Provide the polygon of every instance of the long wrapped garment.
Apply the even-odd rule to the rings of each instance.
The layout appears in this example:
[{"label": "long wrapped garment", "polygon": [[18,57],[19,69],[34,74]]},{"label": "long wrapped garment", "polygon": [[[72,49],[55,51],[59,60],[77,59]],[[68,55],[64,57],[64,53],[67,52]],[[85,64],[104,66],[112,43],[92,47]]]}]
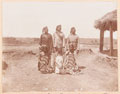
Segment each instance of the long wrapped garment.
[{"label": "long wrapped garment", "polygon": [[48,33],[49,34],[41,34],[39,43],[41,47],[43,46],[47,46],[44,48],[47,48],[43,51],[47,54],[46,55],[50,56],[52,51],[53,45],[52,35]]},{"label": "long wrapped garment", "polygon": [[50,57],[46,54],[44,53],[44,49],[40,49],[40,51],[38,61],[38,70],[43,73],[49,73],[53,72],[53,70],[50,66],[50,62],[49,64],[50,60]]},{"label": "long wrapped garment", "polygon": [[48,57],[44,55],[45,56],[39,56],[38,63],[38,68],[40,72],[45,73],[47,72],[47,67],[49,63]]},{"label": "long wrapped garment", "polygon": [[48,33],[47,34],[43,33],[45,34],[41,34],[39,44],[40,44],[39,53],[38,66],[38,70],[42,72],[43,73],[47,73],[51,71],[49,70],[53,71],[52,70],[50,67],[50,62],[49,62],[51,57],[52,47],[53,49],[53,44],[52,35]]},{"label": "long wrapped garment", "polygon": [[72,54],[68,54],[65,58],[63,68],[64,66],[64,69],[65,73],[72,74],[73,74],[76,67],[76,63],[75,59],[74,54],[70,53]]}]

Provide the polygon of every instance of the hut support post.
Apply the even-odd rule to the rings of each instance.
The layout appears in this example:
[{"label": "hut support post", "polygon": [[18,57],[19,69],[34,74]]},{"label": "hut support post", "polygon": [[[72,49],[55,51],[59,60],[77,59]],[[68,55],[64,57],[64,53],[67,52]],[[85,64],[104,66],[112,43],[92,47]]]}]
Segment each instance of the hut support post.
[{"label": "hut support post", "polygon": [[113,53],[113,32],[114,31],[110,30],[110,54],[112,57]]},{"label": "hut support post", "polygon": [[104,31],[101,30],[100,33],[100,49],[99,47],[101,53],[103,51],[104,39]]}]

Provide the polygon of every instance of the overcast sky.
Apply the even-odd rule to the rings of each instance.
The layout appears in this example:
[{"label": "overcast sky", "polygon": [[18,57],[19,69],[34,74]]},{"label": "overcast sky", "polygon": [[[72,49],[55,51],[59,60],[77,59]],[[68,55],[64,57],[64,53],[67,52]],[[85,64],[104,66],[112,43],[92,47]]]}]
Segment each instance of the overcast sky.
[{"label": "overcast sky", "polygon": [[[49,31],[52,35],[55,31],[56,25],[61,24],[62,26],[62,30],[67,38],[68,35],[71,27],[74,26],[76,29],[77,34],[82,38],[99,38],[99,30],[95,29],[94,26],[94,21],[100,18],[106,14],[107,13],[116,9],[116,3],[110,2],[76,2],[78,3],[72,2],[5,2],[3,4],[3,37],[39,37],[42,31],[42,29],[44,26],[48,26]],[[108,31],[105,33],[105,37],[109,37],[109,33]],[[117,36],[115,32],[114,34],[114,38],[118,37]]]}]

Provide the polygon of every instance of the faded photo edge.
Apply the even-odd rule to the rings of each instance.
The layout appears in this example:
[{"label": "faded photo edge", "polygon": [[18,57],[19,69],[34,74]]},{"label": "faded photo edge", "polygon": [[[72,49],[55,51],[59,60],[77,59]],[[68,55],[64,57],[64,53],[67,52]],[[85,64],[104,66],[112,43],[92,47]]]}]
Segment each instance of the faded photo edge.
[{"label": "faded photo edge", "polygon": [[[118,39],[117,37],[118,41],[118,79],[119,77],[118,82],[118,86],[119,86],[118,89],[119,89],[118,92],[16,92],[2,93],[2,82],[0,79],[0,94],[29,94],[27,93],[32,94],[44,94],[42,93],[47,94],[76,94],[74,93],[79,94],[119,94],[120,92],[120,84],[119,84],[120,82],[120,1],[118,0],[92,0],[95,1],[102,1],[100,2],[107,1],[117,1],[117,8],[118,12],[117,10],[118,28],[117,35]],[[0,0],[0,6],[1,4],[0,9],[0,63],[1,61],[0,68],[0,77],[2,80],[2,4],[3,0]],[[28,1],[28,2],[33,0],[21,0],[24,1]],[[9,0],[9,3],[11,1],[15,1],[13,0]],[[68,1],[66,0],[61,0],[64,1]],[[42,0],[38,0],[36,1],[40,1]],[[78,0],[76,1],[80,1],[82,0]],[[90,0],[86,0],[84,1],[88,1]],[[4,0],[7,1],[8,1],[8,0]],[[58,0],[53,0],[56,1]],[[51,0],[47,0],[49,1]]]}]

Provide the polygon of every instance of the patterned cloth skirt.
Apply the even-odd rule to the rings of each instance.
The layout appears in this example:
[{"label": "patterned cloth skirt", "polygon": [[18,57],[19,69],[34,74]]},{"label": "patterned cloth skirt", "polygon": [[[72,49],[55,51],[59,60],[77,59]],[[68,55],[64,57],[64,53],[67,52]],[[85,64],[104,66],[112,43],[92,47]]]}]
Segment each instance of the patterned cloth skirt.
[{"label": "patterned cloth skirt", "polygon": [[38,63],[38,70],[42,73],[52,73],[53,71],[53,70],[49,65],[49,57],[47,56],[39,56]]}]

